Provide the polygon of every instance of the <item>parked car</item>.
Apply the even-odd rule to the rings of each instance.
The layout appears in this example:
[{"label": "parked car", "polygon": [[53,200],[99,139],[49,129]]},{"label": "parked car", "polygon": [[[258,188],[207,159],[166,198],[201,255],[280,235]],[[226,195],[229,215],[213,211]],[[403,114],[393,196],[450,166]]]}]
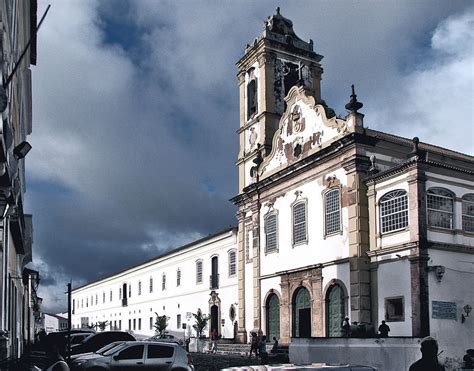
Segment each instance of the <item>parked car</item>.
[{"label": "parked car", "polygon": [[[47,351],[54,348],[58,350],[62,354],[64,354],[66,349],[67,343],[68,331],[60,331],[56,332],[52,332],[47,335],[42,339],[40,341],[34,349]],[[83,339],[96,332],[94,330],[84,329],[71,329],[70,333],[72,337],[80,335]]]},{"label": "parked car", "polygon": [[164,334],[162,335],[156,335],[146,339],[148,341],[158,342],[173,343],[180,344],[178,345],[183,346],[184,342],[183,339],[178,338],[171,334]]},{"label": "parked car", "polygon": [[126,342],[110,349],[102,354],[94,353],[80,356],[71,361],[70,367],[74,371],[110,371],[129,369],[171,370],[190,371],[194,370],[192,358],[182,347],[175,343],[159,344],[147,341],[133,341]]},{"label": "parked car", "polygon": [[101,355],[110,350],[126,342],[127,341],[116,341],[106,345],[98,350],[94,352],[83,353],[72,355],[70,357],[71,360],[78,359],[76,358],[84,357],[91,354],[101,354]]},{"label": "parked car", "polygon": [[135,339],[132,335],[126,332],[118,331],[107,331],[93,334],[86,338],[79,344],[72,346],[71,351],[71,355],[83,353],[94,352],[98,350],[106,345],[116,341],[134,341]]}]

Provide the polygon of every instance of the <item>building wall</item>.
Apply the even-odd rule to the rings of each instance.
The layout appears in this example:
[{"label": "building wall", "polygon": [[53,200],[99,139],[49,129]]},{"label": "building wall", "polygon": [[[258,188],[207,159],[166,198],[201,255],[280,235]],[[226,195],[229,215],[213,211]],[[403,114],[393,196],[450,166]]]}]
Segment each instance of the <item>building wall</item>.
[{"label": "building wall", "polygon": [[[80,327],[85,322],[89,324],[106,321],[114,327],[121,321],[121,329],[147,335],[155,334],[154,328],[150,328],[150,316],[155,323],[156,314],[169,316],[168,329],[181,332],[183,328],[178,328],[177,315],[181,315],[181,323],[194,324],[194,318],[189,315],[201,310],[203,314],[210,314],[210,291],[211,258],[217,256],[219,260],[219,288],[215,290],[220,301],[220,316],[219,333],[225,337],[233,338],[233,322],[230,318],[230,307],[237,302],[237,274],[229,276],[229,251],[236,251],[237,237],[236,230],[230,230],[221,234],[213,236],[208,239],[133,268],[86,286],[73,290],[72,297],[75,306],[72,321],[73,327]],[[131,295],[127,297],[127,306],[122,306],[122,301],[118,296],[124,282],[131,286]],[[198,260],[202,261],[202,283],[196,283],[196,264]],[[166,285],[163,291],[162,275],[166,273]],[[179,268],[181,275],[180,285],[177,284],[177,272]],[[150,292],[150,278],[153,278],[153,291]],[[141,294],[139,294],[139,282],[141,282]],[[137,328],[141,319],[141,329]],[[94,303],[97,294],[98,304]],[[112,302],[109,298],[112,290]],[[105,303],[102,302],[105,292]],[[91,306],[91,297],[94,301]]]}]

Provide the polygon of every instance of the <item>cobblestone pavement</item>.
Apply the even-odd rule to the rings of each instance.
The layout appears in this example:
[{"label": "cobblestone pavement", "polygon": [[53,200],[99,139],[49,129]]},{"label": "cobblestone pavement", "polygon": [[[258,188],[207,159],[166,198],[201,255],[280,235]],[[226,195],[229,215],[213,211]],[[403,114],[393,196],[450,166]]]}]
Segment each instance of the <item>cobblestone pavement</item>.
[{"label": "cobblestone pavement", "polygon": [[[248,356],[232,355],[218,354],[196,353],[191,353],[196,371],[211,371],[220,370],[224,368],[241,366],[260,365],[260,359],[253,357],[249,360]],[[274,362],[270,359],[268,364],[274,364]],[[275,361],[277,363],[281,363],[276,361]]]}]

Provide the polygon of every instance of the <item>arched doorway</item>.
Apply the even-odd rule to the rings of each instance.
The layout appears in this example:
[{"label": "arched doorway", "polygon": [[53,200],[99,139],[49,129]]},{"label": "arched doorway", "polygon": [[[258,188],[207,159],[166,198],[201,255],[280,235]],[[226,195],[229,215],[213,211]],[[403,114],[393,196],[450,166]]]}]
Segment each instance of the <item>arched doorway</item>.
[{"label": "arched doorway", "polygon": [[311,336],[311,305],[310,296],[308,291],[305,287],[301,287],[295,291],[293,302],[293,337],[307,338]]},{"label": "arched doorway", "polygon": [[212,332],[213,329],[217,329],[216,330],[219,334],[219,307],[216,305],[212,305],[211,308],[211,316],[210,323],[211,321],[210,331]]},{"label": "arched doorway", "polygon": [[344,291],[340,285],[336,284],[329,288],[326,294],[326,312],[327,334],[328,337],[338,337],[342,336],[342,331],[341,324],[345,314],[345,298]]},{"label": "arched doorway", "polygon": [[276,294],[272,294],[267,298],[266,313],[267,324],[266,328],[267,338],[270,342],[275,336],[278,340],[280,337],[280,302],[278,297]]}]

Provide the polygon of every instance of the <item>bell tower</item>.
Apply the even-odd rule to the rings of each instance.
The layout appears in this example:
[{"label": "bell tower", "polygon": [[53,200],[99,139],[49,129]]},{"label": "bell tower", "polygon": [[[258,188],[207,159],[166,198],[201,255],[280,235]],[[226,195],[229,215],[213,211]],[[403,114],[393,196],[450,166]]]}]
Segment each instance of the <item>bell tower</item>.
[{"label": "bell tower", "polygon": [[259,148],[263,157],[270,153],[271,149],[273,136],[278,127],[279,120],[286,108],[284,99],[291,87],[297,84],[302,84],[313,94],[317,103],[321,101],[320,83],[323,70],[319,62],[323,57],[313,51],[313,41],[306,42],[302,40],[294,33],[292,21],[282,16],[278,7],[275,14],[269,17],[264,23],[264,32],[246,47],[244,56],[237,62],[239,90],[240,96],[240,124],[238,132],[240,141],[240,147],[237,163],[239,170],[239,194],[247,186],[255,181],[251,170]]}]

